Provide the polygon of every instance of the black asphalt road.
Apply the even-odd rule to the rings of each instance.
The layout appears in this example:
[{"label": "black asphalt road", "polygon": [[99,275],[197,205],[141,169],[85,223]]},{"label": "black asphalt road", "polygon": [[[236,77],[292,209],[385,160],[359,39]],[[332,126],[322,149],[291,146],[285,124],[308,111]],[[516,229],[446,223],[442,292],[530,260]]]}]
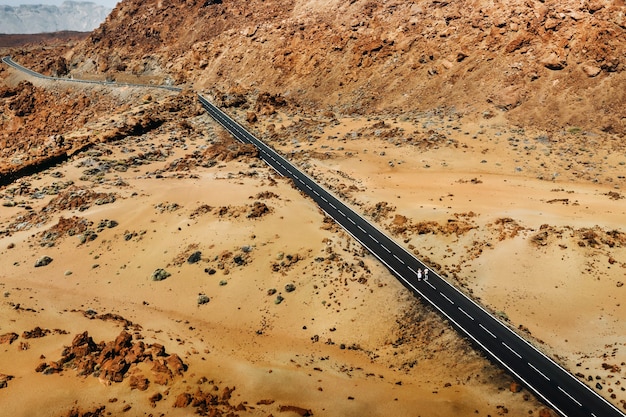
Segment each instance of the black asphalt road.
[{"label": "black asphalt road", "polygon": [[428,269],[426,265],[317,183],[207,100],[199,94],[200,101],[211,117],[242,142],[253,144],[259,149],[261,158],[278,173],[293,180],[295,186],[308,195],[331,217],[384,264],[404,285],[429,303],[453,324],[455,328],[470,339],[493,360],[502,366],[552,408],[563,416],[572,417],[625,417],[619,410],[575,377],[539,351],[481,307],[431,270],[427,280],[418,280],[416,271]]}]

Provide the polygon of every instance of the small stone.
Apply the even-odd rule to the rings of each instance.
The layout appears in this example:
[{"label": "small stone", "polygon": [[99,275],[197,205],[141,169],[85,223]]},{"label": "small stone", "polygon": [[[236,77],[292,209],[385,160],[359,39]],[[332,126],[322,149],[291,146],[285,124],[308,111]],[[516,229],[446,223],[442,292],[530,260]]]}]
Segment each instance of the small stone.
[{"label": "small stone", "polygon": [[37,267],[41,267],[49,265],[53,260],[53,259],[48,256],[43,256],[36,261],[34,266]]},{"label": "small stone", "polygon": [[198,297],[197,303],[198,305],[202,305],[207,304],[210,300],[210,298],[205,294],[199,294]]},{"label": "small stone", "polygon": [[583,65],[582,68],[583,72],[589,77],[595,77],[601,72],[601,68],[593,65]]},{"label": "small stone", "polygon": [[281,303],[284,299],[285,298],[280,295],[278,295],[275,300],[274,303],[277,305]]},{"label": "small stone", "polygon": [[189,264],[193,264],[199,262],[201,259],[201,252],[199,251],[197,251],[188,257],[187,261]]},{"label": "small stone", "polygon": [[165,270],[160,268],[154,271],[151,277],[152,281],[161,281],[167,279],[171,274]]},{"label": "small stone", "polygon": [[289,283],[285,285],[285,291],[289,293],[295,291],[296,287],[293,283]]}]

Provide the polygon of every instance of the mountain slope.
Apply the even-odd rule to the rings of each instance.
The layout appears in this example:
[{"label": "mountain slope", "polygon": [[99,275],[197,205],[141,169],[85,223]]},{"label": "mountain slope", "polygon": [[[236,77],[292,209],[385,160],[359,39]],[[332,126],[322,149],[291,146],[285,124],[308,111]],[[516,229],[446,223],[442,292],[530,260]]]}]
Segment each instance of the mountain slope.
[{"label": "mountain slope", "polygon": [[237,89],[246,92],[258,90],[282,94],[292,100],[310,102],[317,106],[330,106],[341,112],[369,112],[379,110],[426,110],[444,106],[471,113],[506,111],[511,122],[553,130],[573,126],[612,133],[623,133],[626,127],[625,78],[626,20],[623,1],[513,1],[503,4],[482,0],[405,2],[401,1],[375,2],[360,0],[354,2],[287,0],[259,1],[131,1],[121,2],[104,23],[70,57],[76,73],[97,71],[111,75],[122,72],[144,75],[164,74],[176,82],[200,88]]}]

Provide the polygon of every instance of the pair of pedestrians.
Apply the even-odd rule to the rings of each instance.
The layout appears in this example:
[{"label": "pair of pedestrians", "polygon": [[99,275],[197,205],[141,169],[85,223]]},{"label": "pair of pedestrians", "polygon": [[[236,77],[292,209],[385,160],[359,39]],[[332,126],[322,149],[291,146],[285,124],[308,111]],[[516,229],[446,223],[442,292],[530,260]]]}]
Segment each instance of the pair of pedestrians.
[{"label": "pair of pedestrians", "polygon": [[423,276],[424,281],[428,280],[428,275],[429,271],[428,268],[425,268],[422,275],[422,270],[420,267],[417,272],[418,281],[421,281]]}]

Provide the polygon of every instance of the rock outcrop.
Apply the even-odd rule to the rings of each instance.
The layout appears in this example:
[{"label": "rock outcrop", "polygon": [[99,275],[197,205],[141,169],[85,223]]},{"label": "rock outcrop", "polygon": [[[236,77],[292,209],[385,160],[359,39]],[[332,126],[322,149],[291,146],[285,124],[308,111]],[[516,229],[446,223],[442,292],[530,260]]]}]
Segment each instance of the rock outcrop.
[{"label": "rock outcrop", "polygon": [[97,377],[105,383],[120,382],[130,376],[129,384],[133,389],[146,390],[151,381],[142,374],[129,375],[138,363],[152,364],[152,381],[157,384],[166,385],[175,378],[184,374],[188,368],[177,354],[167,354],[164,347],[158,344],[147,345],[142,341],[134,342],[132,335],[123,330],[113,341],[96,343],[86,332],[76,335],[71,344],[63,350],[61,358],[57,361],[41,363],[36,370],[45,374],[61,372],[65,369],[74,369],[78,375],[85,376],[92,375]]}]

